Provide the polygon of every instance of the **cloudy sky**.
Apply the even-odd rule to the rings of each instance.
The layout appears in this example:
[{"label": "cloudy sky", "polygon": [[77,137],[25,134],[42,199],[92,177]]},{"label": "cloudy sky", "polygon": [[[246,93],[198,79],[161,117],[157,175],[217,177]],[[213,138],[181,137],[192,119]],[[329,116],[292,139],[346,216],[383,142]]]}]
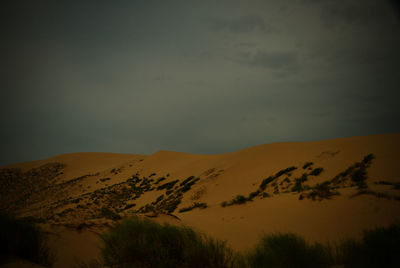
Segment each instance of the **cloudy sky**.
[{"label": "cloudy sky", "polygon": [[255,145],[281,141],[310,141],[350,136],[400,132],[399,84],[400,76],[400,10],[396,0],[335,0],[217,1],[39,1],[10,1],[1,5],[0,79],[1,145],[0,165],[22,161],[34,160],[71,152],[94,151],[151,154],[158,150],[168,150],[209,154],[229,152]]}]

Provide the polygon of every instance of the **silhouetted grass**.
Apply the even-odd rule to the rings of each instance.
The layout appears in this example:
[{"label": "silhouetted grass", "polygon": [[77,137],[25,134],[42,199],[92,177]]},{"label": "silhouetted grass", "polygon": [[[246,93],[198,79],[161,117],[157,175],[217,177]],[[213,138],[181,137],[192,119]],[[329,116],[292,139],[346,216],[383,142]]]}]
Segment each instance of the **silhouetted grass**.
[{"label": "silhouetted grass", "polygon": [[120,224],[114,227],[108,232],[100,236],[104,244],[101,250],[104,265],[112,267],[152,267],[156,268],[189,267],[199,268],[206,267],[244,267],[239,265],[239,259],[227,245],[225,242],[209,238],[196,232],[191,228],[166,224],[161,225],[155,222],[146,219],[132,218],[134,219],[125,220]]},{"label": "silhouetted grass", "polygon": [[263,236],[253,251],[249,253],[248,262],[250,267],[258,268],[271,267],[278,268],[295,267],[300,268],[304,267],[311,268],[318,268],[329,267],[333,262],[329,248],[317,243],[312,245],[305,242],[303,238],[294,234],[275,234]]},{"label": "silhouetted grass", "polygon": [[13,216],[4,214],[5,213],[0,212],[0,264],[5,263],[12,258],[18,258],[26,260],[46,266],[51,266],[53,261],[53,257],[46,245],[46,237],[44,232],[29,218],[17,218]]},{"label": "silhouetted grass", "polygon": [[365,231],[361,240],[360,241],[348,239],[341,243],[338,248],[336,258],[338,264],[342,264],[346,268],[356,268],[363,267],[367,268],[371,267],[381,267],[390,268],[399,267],[400,241],[400,225],[392,225],[385,228],[377,228],[373,230]]}]

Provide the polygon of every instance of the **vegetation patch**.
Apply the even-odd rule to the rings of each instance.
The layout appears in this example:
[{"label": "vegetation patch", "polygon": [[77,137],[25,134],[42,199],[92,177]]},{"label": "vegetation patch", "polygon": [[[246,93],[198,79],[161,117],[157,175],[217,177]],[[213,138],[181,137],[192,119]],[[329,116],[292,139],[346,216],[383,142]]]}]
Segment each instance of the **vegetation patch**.
[{"label": "vegetation patch", "polygon": [[320,175],[322,173],[323,169],[322,167],[318,167],[320,168],[316,168],[311,171],[309,175],[316,176]]},{"label": "vegetation patch", "polygon": [[202,203],[194,202],[191,206],[183,208],[179,210],[180,213],[189,211],[195,209],[193,208],[197,208],[204,209],[208,207],[209,206],[205,203]]},{"label": "vegetation patch", "polygon": [[164,184],[157,187],[157,191],[158,190],[166,189],[169,190],[180,180],[175,180]]},{"label": "vegetation patch", "polygon": [[300,178],[296,178],[295,181],[295,185],[291,188],[291,192],[300,192],[304,190],[303,184],[306,180],[307,182],[307,175],[305,172]]},{"label": "vegetation patch", "polygon": [[313,162],[306,162],[303,166],[302,168],[305,170],[305,169],[310,168],[311,168],[311,167],[313,164]]},{"label": "vegetation patch", "polygon": [[121,216],[117,213],[110,209],[105,207],[103,207],[100,211],[100,216],[105,218],[108,219],[116,221],[117,220],[121,219]]},{"label": "vegetation patch", "polygon": [[306,196],[306,197],[315,201],[316,200],[320,201],[324,199],[329,199],[334,195],[339,195],[339,193],[335,191],[331,191],[330,182],[331,181],[325,181],[324,183],[318,184],[314,187],[312,188],[311,192],[307,193]]},{"label": "vegetation patch", "polygon": [[396,190],[400,189],[400,182],[396,182],[382,181],[377,181],[379,182],[375,182],[375,184],[382,185],[394,186],[393,187],[393,189],[397,189]]},{"label": "vegetation patch", "polygon": [[293,234],[278,234],[266,235],[262,237],[260,242],[256,246],[249,254],[248,259],[249,267],[259,268],[270,267],[282,268],[287,267],[294,267],[321,268],[330,267],[333,262],[328,249],[322,245],[317,243],[313,244],[309,244],[300,236]]},{"label": "vegetation patch", "polygon": [[124,220],[122,223],[114,227],[108,232],[102,235],[103,246],[101,250],[104,266],[111,267],[153,267],[157,268],[187,267],[199,268],[208,267],[219,267],[224,268],[243,267],[238,264],[238,259],[231,249],[224,242],[207,237],[199,233],[188,227],[178,226],[174,226],[167,224],[161,225],[155,222],[145,219],[144,220],[136,218],[134,219]]},{"label": "vegetation patch", "polygon": [[45,234],[34,222],[33,218],[17,218],[0,212],[0,265],[6,263],[13,258],[18,258],[26,260],[46,266],[51,266],[54,260],[54,256],[50,252],[46,244],[47,238]]},{"label": "vegetation patch", "polygon": [[369,154],[365,156],[361,162],[357,162],[353,165],[348,168],[344,171],[340,173],[332,179],[332,183],[336,184],[337,185],[343,185],[347,182],[346,181],[350,179],[351,182],[356,185],[359,189],[363,189],[368,187],[366,183],[367,177],[367,168],[369,168],[371,164],[373,159],[375,158],[373,154]]}]

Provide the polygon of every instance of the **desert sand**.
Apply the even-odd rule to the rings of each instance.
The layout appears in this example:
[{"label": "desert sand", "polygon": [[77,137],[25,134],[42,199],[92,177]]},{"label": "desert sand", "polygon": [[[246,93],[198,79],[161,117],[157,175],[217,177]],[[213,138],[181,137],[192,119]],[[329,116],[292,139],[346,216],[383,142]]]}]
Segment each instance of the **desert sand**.
[{"label": "desert sand", "polygon": [[[389,134],[344,138],[322,141],[265,144],[226,154],[204,155],[165,151],[159,151],[151,155],[100,153],[76,153],[57,156],[47,159],[10,165],[1,168],[0,208],[15,213],[20,216],[32,216],[41,220],[41,225],[50,235],[50,246],[58,256],[54,267],[71,267],[79,261],[86,261],[97,257],[99,253],[99,233],[116,223],[101,211],[104,207],[124,217],[137,215],[171,223],[188,225],[208,235],[227,241],[234,249],[245,251],[253,247],[261,234],[273,232],[292,232],[302,235],[309,241],[334,242],[349,237],[359,237],[364,229],[400,222],[400,178],[398,174],[400,159],[400,134]],[[370,153],[375,157],[366,165],[365,186],[361,187],[350,178],[337,182],[334,177],[357,163],[361,163]],[[242,204],[221,206],[222,201],[228,202],[238,195],[246,196],[259,190],[252,199]],[[312,195],[316,185],[328,181],[331,195]],[[263,180],[289,167],[297,167],[272,180],[263,191],[259,188]],[[197,208],[184,212],[179,211],[195,202],[208,204],[206,209]],[[293,191],[296,182],[304,173],[308,174],[301,191]],[[183,191],[185,184],[179,185],[192,175],[187,184],[193,183]],[[322,167],[320,174],[311,176],[312,171]],[[168,191],[165,184],[178,180]],[[307,162],[313,162],[310,166],[302,169]]]}]

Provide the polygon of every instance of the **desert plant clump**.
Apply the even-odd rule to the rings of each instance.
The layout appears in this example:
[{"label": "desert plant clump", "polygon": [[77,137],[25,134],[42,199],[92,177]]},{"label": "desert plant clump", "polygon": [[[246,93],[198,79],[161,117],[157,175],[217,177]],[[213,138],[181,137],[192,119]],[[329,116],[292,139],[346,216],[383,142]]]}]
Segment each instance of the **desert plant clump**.
[{"label": "desert plant clump", "polygon": [[259,187],[262,191],[264,191],[269,183],[273,181],[274,179],[275,181],[275,177],[274,176],[270,176],[268,177],[262,181]]},{"label": "desert plant clump", "polygon": [[377,181],[379,182],[375,182],[375,184],[382,185],[394,186],[393,187],[393,189],[397,189],[396,190],[400,189],[400,182],[396,182],[382,181]]},{"label": "desert plant clump", "polygon": [[180,180],[175,180],[170,182],[169,182],[161,185],[157,187],[157,191],[158,190],[166,189],[169,190]]},{"label": "desert plant clump", "polygon": [[8,261],[13,258],[18,258],[26,260],[46,266],[51,266],[54,260],[54,258],[46,244],[47,239],[46,235],[34,222],[31,218],[19,218],[0,212],[0,264],[6,263]]},{"label": "desert plant clump", "polygon": [[293,166],[291,167],[286,168],[282,170],[281,170],[275,174],[275,178],[279,178],[281,176],[297,169],[297,167]]},{"label": "desert plant clump", "polygon": [[183,208],[179,210],[180,213],[189,211],[195,209],[193,208],[197,208],[204,209],[208,207],[209,206],[205,203],[202,203],[194,202],[191,206]]},{"label": "desert plant clump", "polygon": [[320,168],[316,168],[311,171],[309,175],[316,176],[320,175],[322,173],[323,169],[322,167],[318,167]]},{"label": "desert plant clump", "polygon": [[372,230],[364,231],[362,239],[357,241],[357,240],[348,239],[344,241],[338,246],[336,259],[338,264],[342,264],[346,268],[359,268],[363,267],[367,268],[372,267],[384,267],[391,268],[398,267],[398,260],[400,249],[400,225],[392,225],[387,227],[380,227]]},{"label": "desert plant clump", "polygon": [[324,183],[318,184],[312,188],[311,192],[307,193],[306,196],[306,197],[315,201],[315,200],[319,200],[320,201],[324,199],[329,199],[334,195],[339,195],[339,193],[335,191],[336,192],[332,191],[331,192],[330,181],[325,181]]},{"label": "desert plant clump", "polygon": [[199,233],[188,227],[180,226],[173,226],[166,223],[162,225],[146,219],[132,218],[134,219],[125,220],[106,233],[101,235],[103,246],[101,250],[103,261],[105,266],[114,267],[150,267],[159,268],[163,267],[167,268],[171,267],[192,267],[196,268],[205,267],[219,267],[223,268],[238,267],[236,255],[224,242],[207,237]]},{"label": "desert plant clump", "polygon": [[372,162],[372,160],[376,157],[372,154],[369,154],[365,156],[361,162],[357,162],[353,165],[348,168],[344,171],[340,173],[331,180],[335,185],[341,185],[345,184],[348,179],[356,186],[360,189],[364,189],[368,187],[367,182],[366,184],[367,176],[367,168],[369,168]]},{"label": "desert plant clump", "polygon": [[115,221],[121,219],[121,216],[117,213],[108,208],[104,207],[100,210],[100,216],[106,218],[106,219],[110,219]]},{"label": "desert plant clump", "polygon": [[260,242],[256,246],[253,251],[250,252],[248,258],[249,266],[253,268],[274,267],[278,268],[295,267],[320,268],[330,267],[333,262],[329,249],[318,243],[312,245],[307,243],[303,238],[297,235],[288,233],[288,234],[279,234],[266,235],[262,237]]},{"label": "desert plant clump", "polygon": [[313,164],[313,162],[306,162],[303,166],[302,168],[305,170],[306,169],[312,166]]},{"label": "desert plant clump", "polygon": [[303,191],[304,188],[303,185],[304,182],[307,181],[307,175],[305,172],[300,178],[296,178],[295,181],[295,185],[291,188],[291,192],[299,192]]}]

